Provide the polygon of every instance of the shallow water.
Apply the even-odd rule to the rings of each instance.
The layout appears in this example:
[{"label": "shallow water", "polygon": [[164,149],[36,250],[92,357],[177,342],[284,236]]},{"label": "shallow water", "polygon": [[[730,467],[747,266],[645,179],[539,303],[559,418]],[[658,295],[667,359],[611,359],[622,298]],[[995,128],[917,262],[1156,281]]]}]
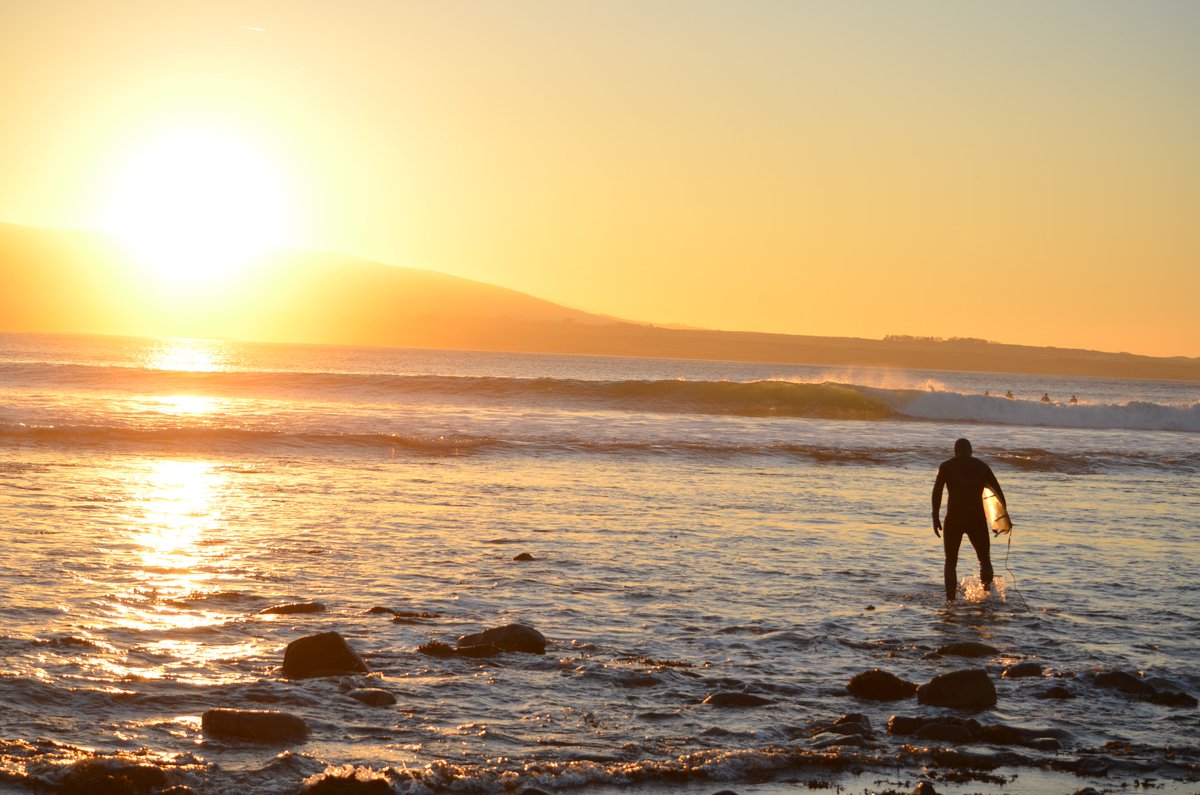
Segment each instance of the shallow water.
[{"label": "shallow water", "polygon": [[[913,782],[922,771],[955,793],[939,743],[888,735],[888,716],[939,714],[913,700],[876,704],[845,694],[852,675],[878,666],[919,684],[944,671],[985,666],[998,689],[998,705],[973,717],[1057,738],[1060,748],[966,746],[998,766],[960,784],[968,791],[1060,791],[1153,778],[1169,792],[1193,792],[1200,766],[1198,710],[1150,703],[1093,684],[1095,670],[1139,671],[1158,689],[1200,694],[1200,607],[1196,430],[1141,430],[1148,415],[1185,427],[1196,411],[1197,385],[895,371],[850,373],[786,366],[15,336],[0,336],[0,538],[12,552],[1,561],[0,787],[57,787],[80,760],[148,761],[199,792],[289,792],[330,765],[359,765],[390,778],[398,792],[499,791],[529,781],[545,788],[778,791],[815,781],[886,789],[872,775]],[[1004,485],[1016,529],[993,548],[1000,592],[943,604],[940,545],[928,525],[933,470],[959,435],[968,435]],[[375,671],[365,681],[396,694],[398,705],[372,709],[345,695],[362,677],[288,681],[277,671],[287,642],[324,629],[341,632]],[[291,747],[206,738],[198,720],[211,707],[289,710],[310,722],[311,738]],[[508,622],[530,623],[551,640],[546,656],[510,654],[488,660],[424,657],[416,647]],[[815,748],[814,731],[847,713],[866,714],[874,734],[864,746]],[[984,640],[999,652],[979,662],[929,654],[951,640]],[[750,692],[773,702],[754,709],[720,709],[701,702],[722,691]],[[258,615],[271,604],[310,600],[327,605],[323,614]],[[1046,667],[1042,678],[1004,680],[1004,666],[1028,658]],[[1085,406],[1041,406],[1040,392],[1079,396]],[[399,623],[365,611],[376,605],[418,614]],[[1038,698],[1052,684],[1065,684],[1075,700]],[[1095,414],[1046,425],[1056,414],[1092,407]],[[984,398],[1004,386],[1033,399]],[[969,545],[963,546],[959,574],[975,570]],[[860,410],[865,395],[888,411]]]}]

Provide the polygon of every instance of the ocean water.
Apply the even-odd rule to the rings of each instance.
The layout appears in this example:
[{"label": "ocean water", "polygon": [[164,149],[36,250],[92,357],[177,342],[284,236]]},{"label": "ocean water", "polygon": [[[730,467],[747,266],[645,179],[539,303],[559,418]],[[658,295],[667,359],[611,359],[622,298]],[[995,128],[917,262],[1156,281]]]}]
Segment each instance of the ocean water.
[{"label": "ocean water", "polygon": [[[598,792],[785,792],[823,787],[907,792],[923,777],[943,792],[1070,792],[1085,786],[1200,792],[1200,712],[1181,694],[1200,695],[1200,384],[708,362],[0,334],[0,792],[79,792],[84,771],[126,775],[150,793],[178,784],[198,793],[290,793],[339,771],[385,780],[396,793],[543,791]],[[998,587],[982,592],[969,544],[959,554],[964,598],[947,607],[941,591],[942,550],[929,522],[933,472],[966,435],[1003,484],[1015,530],[993,542]],[[850,677],[877,667],[919,684],[950,670],[985,668],[997,689],[997,706],[974,713],[849,696]],[[292,681],[280,673],[284,647],[299,636],[337,630],[368,661],[372,674]],[[305,742],[257,743],[205,735],[200,715],[216,707],[283,710],[305,718],[312,731]],[[418,647],[506,623],[528,623],[549,638],[546,655],[427,657]],[[951,742],[888,733],[891,716],[967,718],[1018,729],[1027,743]],[[996,651],[976,660],[935,653],[951,641],[983,641]],[[1140,679],[1154,700],[1105,686],[1103,674],[1119,670]],[[396,705],[372,708],[346,695],[363,685],[392,692]],[[704,700],[717,693],[755,694],[766,704],[725,709]],[[263,608],[303,600],[323,603],[322,613],[271,616]],[[1004,678],[1008,665],[1034,660],[1042,676]],[[867,730],[842,735],[833,722],[856,713]],[[1073,698],[1045,698],[1057,686]]]}]

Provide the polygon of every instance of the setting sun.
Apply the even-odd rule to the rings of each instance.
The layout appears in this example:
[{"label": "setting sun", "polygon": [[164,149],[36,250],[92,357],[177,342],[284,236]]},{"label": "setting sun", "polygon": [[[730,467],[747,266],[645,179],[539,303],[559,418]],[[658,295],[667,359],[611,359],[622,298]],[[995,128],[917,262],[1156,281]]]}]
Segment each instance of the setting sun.
[{"label": "setting sun", "polygon": [[107,203],[106,228],[120,237],[150,274],[166,285],[189,288],[221,279],[267,249],[284,241],[288,230],[287,192],[269,157],[246,139],[222,130],[192,129],[167,132],[141,144],[117,168]]}]

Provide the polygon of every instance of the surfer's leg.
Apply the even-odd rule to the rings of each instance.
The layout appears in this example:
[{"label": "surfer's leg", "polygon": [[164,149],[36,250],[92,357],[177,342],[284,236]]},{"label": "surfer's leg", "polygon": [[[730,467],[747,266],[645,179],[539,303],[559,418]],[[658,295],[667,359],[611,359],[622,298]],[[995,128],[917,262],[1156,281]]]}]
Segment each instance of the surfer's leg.
[{"label": "surfer's leg", "polygon": [[986,591],[989,588],[995,576],[990,558],[990,540],[986,526],[980,526],[971,529],[968,533],[968,538],[975,551],[980,564],[980,579]]},{"label": "surfer's leg", "polygon": [[958,555],[963,533],[962,529],[947,522],[942,531],[945,558],[944,567],[944,584],[947,601],[954,601],[957,593],[957,577],[956,570]]}]

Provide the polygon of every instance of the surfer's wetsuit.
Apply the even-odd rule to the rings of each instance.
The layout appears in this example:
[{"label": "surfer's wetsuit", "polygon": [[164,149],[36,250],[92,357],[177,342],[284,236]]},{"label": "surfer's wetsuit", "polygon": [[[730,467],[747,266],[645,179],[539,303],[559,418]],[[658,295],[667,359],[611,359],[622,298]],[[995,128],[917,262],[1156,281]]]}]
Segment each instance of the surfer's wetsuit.
[{"label": "surfer's wetsuit", "polygon": [[949,490],[948,505],[942,535],[945,555],[944,580],[947,601],[955,600],[957,585],[956,569],[959,549],[964,534],[968,537],[980,562],[980,578],[985,587],[991,584],[994,574],[990,558],[990,543],[987,518],[983,506],[982,496],[984,487],[990,487],[1002,504],[1006,504],[1003,493],[993,473],[986,463],[972,456],[969,451],[964,455],[957,455],[939,465],[932,495],[934,527],[938,528],[943,487]]}]

